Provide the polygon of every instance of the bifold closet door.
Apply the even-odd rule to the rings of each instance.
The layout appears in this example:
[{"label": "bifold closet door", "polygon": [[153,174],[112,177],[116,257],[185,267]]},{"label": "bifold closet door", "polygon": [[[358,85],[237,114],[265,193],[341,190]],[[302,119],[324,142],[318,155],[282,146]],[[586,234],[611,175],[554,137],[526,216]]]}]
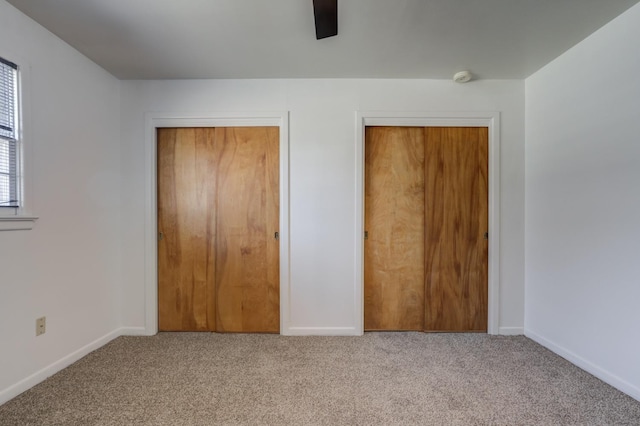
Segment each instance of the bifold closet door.
[{"label": "bifold closet door", "polygon": [[424,129],[405,127],[366,127],[365,134],[365,227],[366,231],[364,269],[365,294],[364,323],[365,330],[422,330],[424,310],[424,192]]},{"label": "bifold closet door", "polygon": [[161,237],[158,246],[158,305],[160,330],[239,332],[279,332],[279,243],[276,237],[279,225],[279,129],[275,127],[244,127],[240,128],[196,128],[158,129],[158,227]]},{"label": "bifold closet door", "polygon": [[367,127],[365,133],[365,187],[364,308],[365,330],[484,331],[487,326],[487,287],[488,241],[484,238],[488,228],[488,130],[484,128],[463,128]]}]

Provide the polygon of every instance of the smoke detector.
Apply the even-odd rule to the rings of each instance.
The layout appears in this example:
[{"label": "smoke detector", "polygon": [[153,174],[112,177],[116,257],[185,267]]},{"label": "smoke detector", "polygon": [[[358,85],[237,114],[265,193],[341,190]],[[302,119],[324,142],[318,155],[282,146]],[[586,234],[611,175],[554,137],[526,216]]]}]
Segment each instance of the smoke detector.
[{"label": "smoke detector", "polygon": [[454,74],[453,79],[456,83],[465,83],[471,80],[472,76],[470,72],[465,70],[466,71],[461,71]]}]

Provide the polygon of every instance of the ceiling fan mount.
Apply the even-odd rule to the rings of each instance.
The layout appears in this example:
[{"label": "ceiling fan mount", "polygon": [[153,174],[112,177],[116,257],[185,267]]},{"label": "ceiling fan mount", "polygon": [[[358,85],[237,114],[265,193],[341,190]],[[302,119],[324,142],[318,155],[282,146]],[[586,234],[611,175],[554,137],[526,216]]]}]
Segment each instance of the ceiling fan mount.
[{"label": "ceiling fan mount", "polygon": [[338,31],[337,12],[337,0],[313,0],[314,16],[315,20],[316,36],[317,40],[337,35]]}]

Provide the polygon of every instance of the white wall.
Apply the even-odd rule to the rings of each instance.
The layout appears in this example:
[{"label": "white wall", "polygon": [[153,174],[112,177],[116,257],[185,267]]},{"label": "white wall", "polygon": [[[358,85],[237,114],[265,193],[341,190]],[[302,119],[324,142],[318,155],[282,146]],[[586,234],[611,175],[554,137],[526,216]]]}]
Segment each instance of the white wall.
[{"label": "white wall", "polygon": [[122,147],[124,218],[122,232],[123,245],[122,320],[126,327],[145,327],[144,296],[144,216],[145,112],[199,113],[261,111],[290,111],[290,145],[291,327],[335,329],[342,327],[354,327],[355,245],[355,111],[501,111],[501,173],[501,253],[500,326],[504,333],[522,332],[524,317],[524,81],[478,81],[463,85],[441,80],[205,80],[183,81],[124,81],[122,87]]},{"label": "white wall", "polygon": [[640,400],[640,81],[640,71],[640,5],[637,5],[526,80],[526,334],[599,377]]},{"label": "white wall", "polygon": [[[25,141],[27,145],[26,172],[31,183],[26,189],[32,212],[40,217],[32,231],[0,231],[0,404],[9,399],[108,339],[118,327],[120,264],[120,176],[119,81],[114,78],[4,1],[0,0],[0,55],[30,68],[26,82]],[[35,338],[35,319],[41,316],[47,317],[47,333]]]}]

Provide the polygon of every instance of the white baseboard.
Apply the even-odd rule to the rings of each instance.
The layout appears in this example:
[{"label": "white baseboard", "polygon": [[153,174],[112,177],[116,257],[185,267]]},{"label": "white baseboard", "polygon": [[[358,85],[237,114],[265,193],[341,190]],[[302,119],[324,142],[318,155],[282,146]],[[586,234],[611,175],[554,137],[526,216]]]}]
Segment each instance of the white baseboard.
[{"label": "white baseboard", "polygon": [[289,327],[280,331],[282,335],[293,336],[313,336],[311,335],[320,336],[360,336],[363,334],[354,327]]},{"label": "white baseboard", "polygon": [[120,336],[123,329],[119,328],[95,340],[66,356],[5,389],[0,392],[0,405],[1,405],[43,381],[49,377],[72,364],[88,354],[110,342],[112,340]]},{"label": "white baseboard", "polygon": [[547,339],[528,329],[524,329],[525,336],[531,339],[572,363],[582,369],[626,394],[639,401],[640,401],[640,388],[609,372],[599,367],[591,362]]},{"label": "white baseboard", "polygon": [[[360,336],[363,334],[354,327],[290,327],[281,331],[281,335],[300,336],[318,335],[321,336]],[[500,327],[498,335],[524,335],[524,327]]]},{"label": "white baseboard", "polygon": [[524,333],[524,327],[500,327],[499,330],[499,335],[523,335]]}]

